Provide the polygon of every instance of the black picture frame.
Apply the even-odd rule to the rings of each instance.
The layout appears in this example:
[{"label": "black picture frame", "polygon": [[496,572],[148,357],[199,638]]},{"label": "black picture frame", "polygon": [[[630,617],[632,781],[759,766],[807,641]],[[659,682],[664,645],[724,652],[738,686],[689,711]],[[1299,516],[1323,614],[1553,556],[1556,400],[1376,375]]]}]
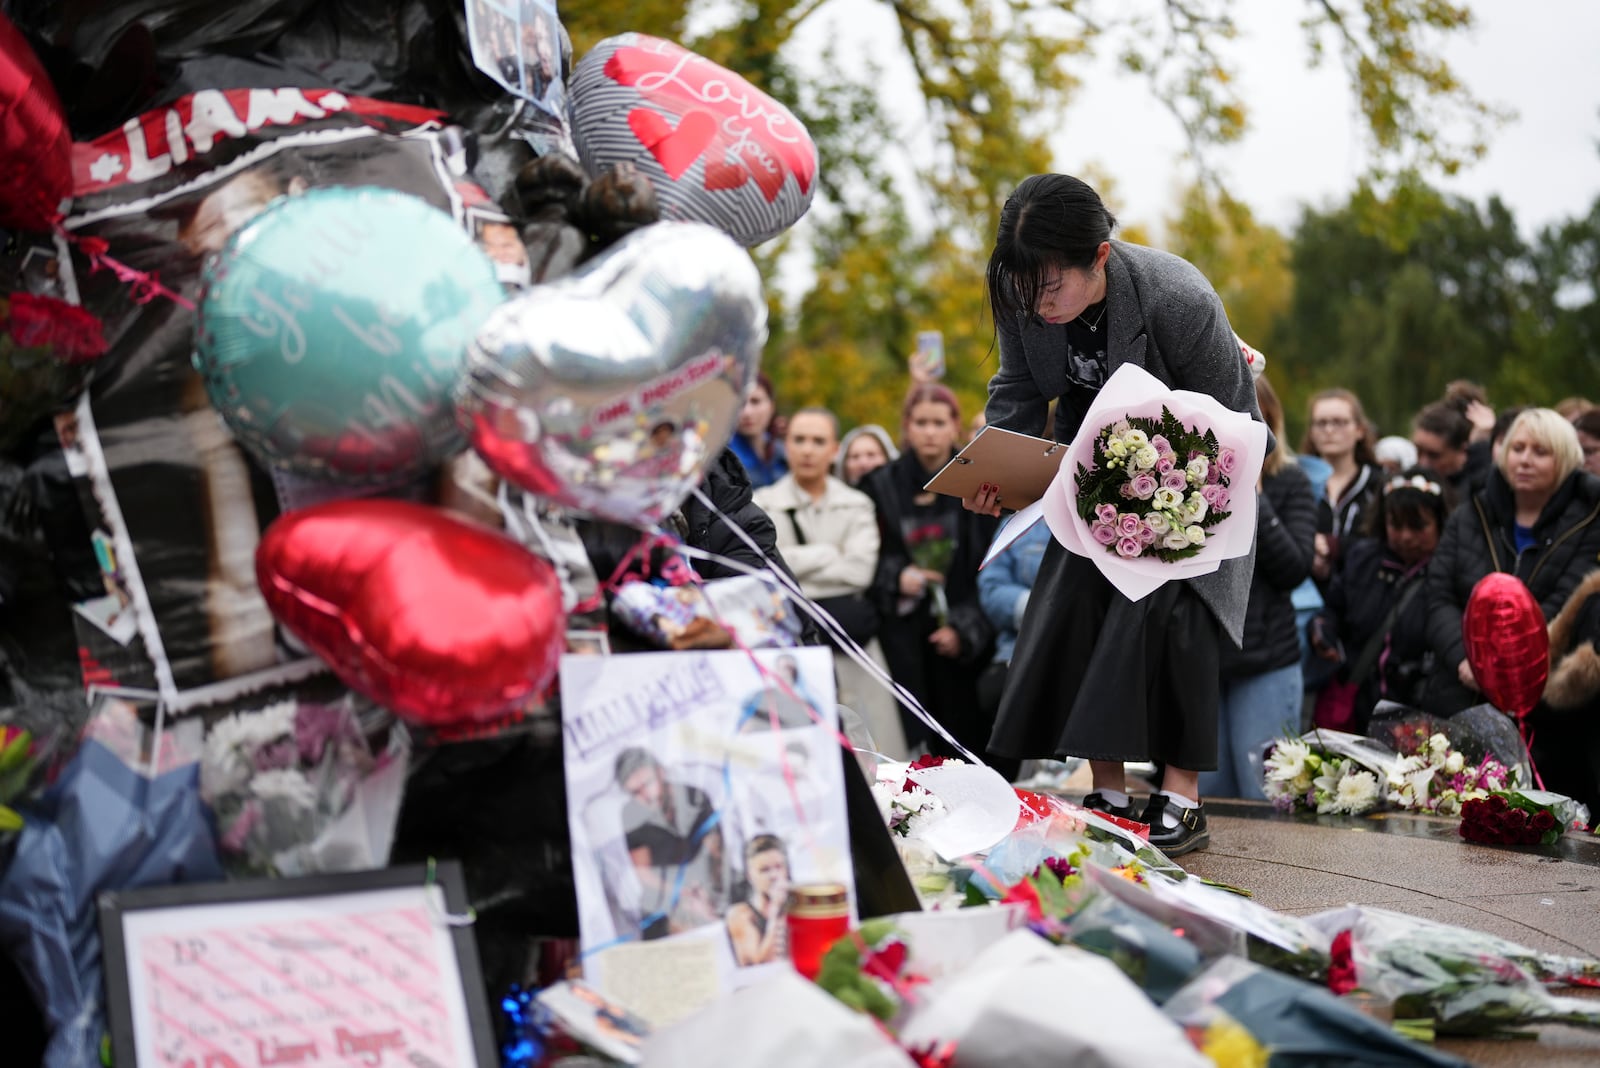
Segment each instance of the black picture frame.
[{"label": "black picture frame", "polygon": [[[469,906],[460,864],[449,859],[430,865],[409,865],[362,872],[317,875],[297,878],[181,884],[103,893],[98,898],[99,925],[102,937],[107,1019],[114,1064],[137,1066],[137,1035],[129,970],[130,954],[123,923],[130,914],[158,910],[177,911],[199,905],[237,905],[242,909],[262,903],[349,895],[372,891],[438,886],[443,895],[445,908],[452,917],[468,914]],[[484,1068],[493,1068],[501,1063],[494,1029],[491,1023],[472,926],[467,922],[449,924],[450,937],[476,1063]]]}]

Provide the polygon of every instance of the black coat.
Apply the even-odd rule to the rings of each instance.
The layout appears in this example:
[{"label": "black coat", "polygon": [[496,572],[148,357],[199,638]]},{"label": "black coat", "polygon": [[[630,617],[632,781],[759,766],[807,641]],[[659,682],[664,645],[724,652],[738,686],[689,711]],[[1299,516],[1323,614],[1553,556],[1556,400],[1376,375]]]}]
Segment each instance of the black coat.
[{"label": "black coat", "polygon": [[1578,469],[1556,491],[1532,528],[1536,544],[1518,554],[1514,542],[1515,505],[1510,486],[1498,469],[1492,469],[1486,486],[1451,514],[1429,570],[1427,590],[1429,640],[1438,660],[1423,703],[1427,711],[1448,715],[1483,701],[1483,696],[1466,689],[1458,680],[1458,664],[1466,657],[1462,631],[1462,617],[1473,587],[1483,576],[1496,571],[1514,574],[1526,584],[1548,620],[1554,618],[1589,572],[1600,562],[1600,478]]},{"label": "black coat", "polygon": [[1317,502],[1317,531],[1328,535],[1341,544],[1369,533],[1381,535],[1382,531],[1366,531],[1368,516],[1381,497],[1385,476],[1382,469],[1374,465],[1363,465],[1344,493],[1336,506],[1328,501],[1325,495]]},{"label": "black coat", "polygon": [[1276,475],[1263,478],[1263,492],[1258,498],[1256,563],[1248,599],[1242,648],[1235,649],[1230,642],[1221,642],[1221,673],[1224,678],[1253,676],[1298,663],[1301,659],[1291,593],[1310,574],[1317,523],[1317,503],[1308,477],[1296,463],[1285,464]]},{"label": "black coat", "polygon": [[[1383,537],[1357,539],[1348,545],[1331,580],[1324,609],[1313,624],[1343,652],[1338,679],[1360,685],[1354,708],[1361,723],[1381,698],[1417,707],[1435,662],[1428,636],[1428,606],[1425,587],[1428,561],[1410,569],[1390,552]],[[1379,632],[1380,655],[1362,679],[1352,679],[1348,671]],[[1384,625],[1402,592],[1419,583],[1387,630]]]}]

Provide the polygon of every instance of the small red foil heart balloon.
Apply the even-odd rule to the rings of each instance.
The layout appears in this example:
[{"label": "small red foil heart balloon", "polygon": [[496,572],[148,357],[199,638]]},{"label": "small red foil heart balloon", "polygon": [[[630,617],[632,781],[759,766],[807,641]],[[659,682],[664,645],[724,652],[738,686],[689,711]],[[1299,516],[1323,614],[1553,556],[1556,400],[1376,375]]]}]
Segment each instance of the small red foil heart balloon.
[{"label": "small red foil heart balloon", "polygon": [[1538,704],[1548,679],[1549,645],[1545,618],[1536,600],[1520,578],[1498,571],[1485,576],[1473,589],[1463,616],[1463,637],[1469,663],[1483,694],[1500,710],[1522,720]]},{"label": "small red foil heart balloon", "polygon": [[273,523],[261,541],[256,558],[258,582],[273,616],[331,666],[344,682],[415,725],[441,727],[494,720],[543,693],[553,679],[564,644],[565,623],[559,584],[551,568],[516,542],[436,509],[395,500],[350,500],[290,512]]}]

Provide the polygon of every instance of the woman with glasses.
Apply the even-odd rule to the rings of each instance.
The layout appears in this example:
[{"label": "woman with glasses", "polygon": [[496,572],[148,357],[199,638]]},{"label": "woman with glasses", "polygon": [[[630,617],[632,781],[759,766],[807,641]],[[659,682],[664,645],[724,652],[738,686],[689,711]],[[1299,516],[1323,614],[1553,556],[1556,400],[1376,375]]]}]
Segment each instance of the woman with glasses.
[{"label": "woman with glasses", "polygon": [[1363,516],[1379,496],[1383,473],[1373,450],[1372,432],[1359,398],[1348,389],[1326,389],[1312,396],[1308,429],[1301,447],[1304,453],[1318,457],[1332,467],[1319,502],[1317,536],[1311,574],[1324,590],[1339,557],[1341,544],[1359,529]]}]

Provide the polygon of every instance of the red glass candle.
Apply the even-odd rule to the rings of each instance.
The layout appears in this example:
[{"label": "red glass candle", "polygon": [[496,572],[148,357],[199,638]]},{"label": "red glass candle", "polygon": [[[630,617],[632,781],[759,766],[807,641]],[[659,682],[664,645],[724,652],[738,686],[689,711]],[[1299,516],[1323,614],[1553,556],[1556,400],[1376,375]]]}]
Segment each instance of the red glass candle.
[{"label": "red glass candle", "polygon": [[814,980],[820,971],[823,956],[833,943],[848,932],[850,924],[848,892],[844,885],[835,882],[797,886],[790,890],[787,919],[789,952],[793,965],[802,976]]}]

